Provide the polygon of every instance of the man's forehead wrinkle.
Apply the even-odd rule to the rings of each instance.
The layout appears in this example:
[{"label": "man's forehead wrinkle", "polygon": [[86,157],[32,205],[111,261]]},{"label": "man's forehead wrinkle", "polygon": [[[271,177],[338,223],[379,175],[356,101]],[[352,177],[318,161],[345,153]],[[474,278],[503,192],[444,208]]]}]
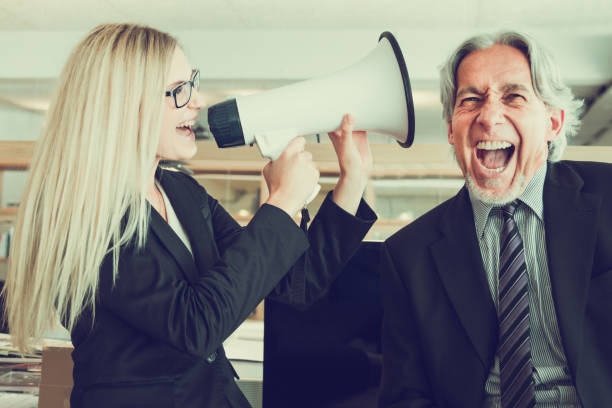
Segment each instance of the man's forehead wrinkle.
[{"label": "man's forehead wrinkle", "polygon": [[[471,93],[479,95],[485,95],[490,91],[491,87],[487,87],[486,89],[480,90],[474,86],[469,86],[462,88],[458,91],[457,96],[460,96],[466,94]],[[518,90],[527,91],[529,90],[525,85],[517,83],[508,83],[504,85],[499,89],[503,92],[518,91]]]}]

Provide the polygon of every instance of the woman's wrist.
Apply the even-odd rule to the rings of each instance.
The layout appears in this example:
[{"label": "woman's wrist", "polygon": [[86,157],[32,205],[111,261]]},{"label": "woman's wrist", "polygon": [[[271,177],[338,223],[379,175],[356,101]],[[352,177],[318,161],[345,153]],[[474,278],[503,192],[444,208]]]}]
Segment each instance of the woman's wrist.
[{"label": "woman's wrist", "polygon": [[291,201],[278,196],[279,195],[271,194],[265,202],[265,204],[271,205],[276,207],[282,210],[286,213],[291,217],[295,216],[295,215],[299,209],[295,204],[291,203]]},{"label": "woman's wrist", "polygon": [[333,192],[332,198],[335,203],[349,213],[355,215],[364,192],[369,178],[363,174],[341,174],[337,184]]},{"label": "woman's wrist", "polygon": [[338,182],[338,184],[341,184],[345,185],[352,190],[359,190],[359,196],[363,195],[366,187],[369,180],[369,174],[360,168],[359,170],[349,171],[343,171],[341,170]]}]

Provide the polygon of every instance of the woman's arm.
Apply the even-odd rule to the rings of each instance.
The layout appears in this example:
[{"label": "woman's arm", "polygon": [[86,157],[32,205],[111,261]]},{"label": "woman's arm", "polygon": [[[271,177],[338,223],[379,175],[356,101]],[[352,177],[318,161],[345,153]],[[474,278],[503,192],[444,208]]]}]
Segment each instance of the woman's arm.
[{"label": "woman's arm", "polygon": [[372,166],[372,157],[365,132],[353,132],[354,119],[349,115],[345,115],[338,131],[329,134],[338,158],[340,169],[339,180],[332,193],[328,195],[308,229],[308,239],[310,247],[276,288],[270,296],[276,300],[297,305],[308,305],[323,296],[332,283],[358,248],[366,234],[377,218],[375,214],[362,198]]},{"label": "woman's arm", "polygon": [[352,116],[347,114],[343,118],[340,129],[329,134],[337,156],[340,168],[340,175],[338,183],[334,189],[333,198],[335,203],[349,213],[355,215],[367,184],[372,167],[373,161],[366,133],[362,131],[353,131],[354,119]]}]

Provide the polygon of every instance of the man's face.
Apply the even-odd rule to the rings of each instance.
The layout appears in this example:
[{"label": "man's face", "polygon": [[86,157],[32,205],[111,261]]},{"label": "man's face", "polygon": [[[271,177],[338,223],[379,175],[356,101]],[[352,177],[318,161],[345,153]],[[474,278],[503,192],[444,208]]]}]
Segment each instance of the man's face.
[{"label": "man's face", "polygon": [[457,160],[472,192],[483,201],[498,204],[509,202],[519,196],[538,169],[545,163],[548,153],[547,143],[558,136],[563,124],[563,111],[550,109],[537,97],[532,84],[529,63],[521,51],[509,46],[496,44],[488,48],[473,52],[463,59],[457,70],[457,93],[452,119],[448,126],[448,141],[454,146]]}]

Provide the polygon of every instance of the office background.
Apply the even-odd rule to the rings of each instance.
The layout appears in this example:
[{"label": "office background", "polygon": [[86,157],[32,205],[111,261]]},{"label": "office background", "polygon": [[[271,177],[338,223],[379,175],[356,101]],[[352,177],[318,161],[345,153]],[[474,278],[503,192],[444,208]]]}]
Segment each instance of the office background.
[{"label": "office background", "polygon": [[[511,2],[494,0],[433,1],[429,0],[315,0],[307,1],[285,0],[0,0],[0,216],[1,233],[10,226],[15,206],[19,204],[27,172],[25,166],[9,166],[2,160],[16,156],[28,160],[28,152],[39,133],[57,77],[71,50],[89,29],[102,22],[133,22],[147,24],[170,33],[180,40],[192,65],[201,69],[201,90],[208,105],[236,96],[249,94],[334,72],[347,67],[367,55],[376,45],[381,32],[390,30],[401,46],[410,76],[415,105],[416,123],[415,147],[404,151],[386,136],[370,135],[376,164],[373,178],[365,195],[381,218],[367,239],[382,239],[456,192],[462,183],[447,142],[438,90],[438,68],[458,42],[474,34],[513,29],[532,35],[549,49],[560,65],[562,75],[577,96],[585,99],[582,130],[571,142],[570,157],[612,161],[612,111],[612,9],[610,0],[571,1],[567,0],[515,0]],[[266,194],[259,172],[264,163],[256,149],[247,147],[221,151],[210,141],[201,141],[197,158],[190,164],[198,179],[241,223],[248,221]],[[333,154],[325,136],[320,137],[322,145],[315,145],[317,137],[309,136],[309,146],[322,172],[322,194],[333,187],[337,173]],[[252,398],[261,400],[261,389],[255,385],[251,393]],[[253,315],[259,323],[263,318],[263,307]],[[17,147],[2,142],[23,141]],[[0,258],[0,275],[6,264]],[[200,135],[211,137],[205,127]],[[254,377],[261,374],[261,369],[254,369]],[[313,211],[323,195],[313,203]]]}]

